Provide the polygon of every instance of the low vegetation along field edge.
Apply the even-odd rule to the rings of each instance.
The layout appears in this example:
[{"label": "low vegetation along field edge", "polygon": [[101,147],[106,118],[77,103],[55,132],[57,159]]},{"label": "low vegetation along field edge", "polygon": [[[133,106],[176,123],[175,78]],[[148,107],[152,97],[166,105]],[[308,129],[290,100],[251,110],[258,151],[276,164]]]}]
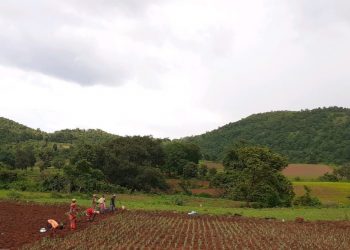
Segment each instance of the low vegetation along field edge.
[{"label": "low vegetation along field edge", "polygon": [[[138,194],[132,195],[120,194],[118,197],[117,206],[124,206],[130,210],[163,211],[173,211],[181,213],[187,213],[194,210],[200,214],[223,215],[240,215],[248,217],[271,218],[289,220],[293,220],[298,217],[302,217],[307,220],[313,221],[320,220],[348,220],[350,217],[350,206],[339,207],[319,208],[270,208],[264,209],[240,208],[238,203],[233,201],[223,199],[205,198],[176,195],[152,195]],[[53,195],[49,193],[29,192],[17,192],[5,190],[0,190],[0,199],[9,199],[16,200],[20,202],[58,203],[66,203],[68,208],[71,196],[62,194],[59,198],[52,198],[58,196],[57,194]],[[90,199],[86,196],[82,195],[82,197],[76,196],[79,205],[85,207],[90,206]]]}]

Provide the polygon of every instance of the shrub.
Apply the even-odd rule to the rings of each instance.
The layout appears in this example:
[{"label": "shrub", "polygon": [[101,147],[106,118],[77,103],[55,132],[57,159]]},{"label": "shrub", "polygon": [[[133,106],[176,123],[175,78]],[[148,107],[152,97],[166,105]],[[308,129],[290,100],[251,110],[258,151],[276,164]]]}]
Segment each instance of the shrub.
[{"label": "shrub", "polygon": [[334,174],[329,173],[325,173],[323,176],[319,177],[320,182],[321,181],[330,182],[337,182],[339,181],[338,177]]},{"label": "shrub", "polygon": [[195,196],[206,198],[212,198],[213,196],[211,194],[207,193],[200,193]]},{"label": "shrub", "polygon": [[323,204],[321,202],[317,197],[314,196],[311,196],[311,190],[309,187],[305,186],[304,185],[305,193],[305,194],[296,198],[294,202],[294,205],[297,206],[304,206],[317,207]]},{"label": "shrub", "polygon": [[192,162],[188,162],[183,168],[183,177],[186,178],[195,178],[197,177],[198,169],[197,164],[196,164]]},{"label": "shrub", "polygon": [[16,191],[13,190],[11,191],[7,194],[7,198],[11,199],[12,200],[18,200],[24,197],[22,194]]},{"label": "shrub", "polygon": [[50,195],[51,198],[56,199],[64,198],[64,195],[58,192],[52,192]]},{"label": "shrub", "polygon": [[28,179],[25,179],[17,181],[11,183],[9,186],[9,188],[16,190],[25,191],[41,191],[41,185],[40,183],[33,180]]},{"label": "shrub", "polygon": [[191,187],[191,182],[186,180],[183,180],[178,184],[183,191],[183,193],[185,193],[187,195],[192,195],[192,193],[190,189]]},{"label": "shrub", "polygon": [[185,199],[184,199],[181,197],[174,197],[173,199],[172,197],[172,202],[174,205],[181,206],[185,205],[186,202]]},{"label": "shrub", "polygon": [[9,188],[11,183],[17,180],[18,180],[18,176],[16,172],[14,171],[0,168],[0,188],[3,189],[7,189]]}]

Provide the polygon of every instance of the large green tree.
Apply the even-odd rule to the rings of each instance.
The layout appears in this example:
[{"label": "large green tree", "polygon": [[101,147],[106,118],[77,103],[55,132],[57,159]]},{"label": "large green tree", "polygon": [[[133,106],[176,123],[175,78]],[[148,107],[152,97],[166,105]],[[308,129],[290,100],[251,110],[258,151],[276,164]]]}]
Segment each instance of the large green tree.
[{"label": "large green tree", "polygon": [[213,184],[226,189],[228,195],[232,198],[238,200],[246,201],[247,203],[252,202],[266,207],[281,206],[290,206],[294,195],[292,185],[288,179],[281,174],[281,170],[287,166],[287,160],[279,154],[275,153],[269,149],[264,147],[249,146],[232,149],[227,153],[224,160],[225,173],[217,176],[213,181]]},{"label": "large green tree", "polygon": [[193,163],[197,165],[201,157],[201,153],[199,148],[197,145],[190,143],[179,141],[172,141],[166,142],[163,146],[165,154],[165,163],[162,170],[170,176],[182,176],[184,168],[189,162]]}]

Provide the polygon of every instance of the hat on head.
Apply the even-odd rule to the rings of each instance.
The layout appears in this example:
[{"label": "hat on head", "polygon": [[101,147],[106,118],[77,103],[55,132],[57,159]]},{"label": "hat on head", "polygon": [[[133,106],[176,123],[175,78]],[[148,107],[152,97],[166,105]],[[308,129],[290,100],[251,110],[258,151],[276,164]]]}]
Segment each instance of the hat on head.
[{"label": "hat on head", "polygon": [[72,202],[76,202],[76,198],[75,200],[73,197]]}]

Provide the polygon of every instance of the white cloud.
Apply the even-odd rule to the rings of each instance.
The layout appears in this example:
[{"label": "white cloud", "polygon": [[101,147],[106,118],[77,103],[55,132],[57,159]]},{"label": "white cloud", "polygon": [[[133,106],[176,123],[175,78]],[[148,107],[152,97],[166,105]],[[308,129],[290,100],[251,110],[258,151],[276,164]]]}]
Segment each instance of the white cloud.
[{"label": "white cloud", "polygon": [[179,0],[173,1],[147,0],[95,1],[89,0],[57,1],[34,1],[2,0],[0,4],[0,76],[0,106],[2,115],[32,126],[50,131],[67,127],[100,128],[118,134],[150,134],[163,137],[178,137],[206,131],[228,122],[237,120],[252,113],[283,109],[296,109],[335,105],[349,106],[350,102],[346,95],[350,90],[350,72],[347,67],[350,63],[350,19],[348,15],[350,4],[346,0],[328,1],[318,0],[285,2],[270,0],[233,1],[223,0]]}]

